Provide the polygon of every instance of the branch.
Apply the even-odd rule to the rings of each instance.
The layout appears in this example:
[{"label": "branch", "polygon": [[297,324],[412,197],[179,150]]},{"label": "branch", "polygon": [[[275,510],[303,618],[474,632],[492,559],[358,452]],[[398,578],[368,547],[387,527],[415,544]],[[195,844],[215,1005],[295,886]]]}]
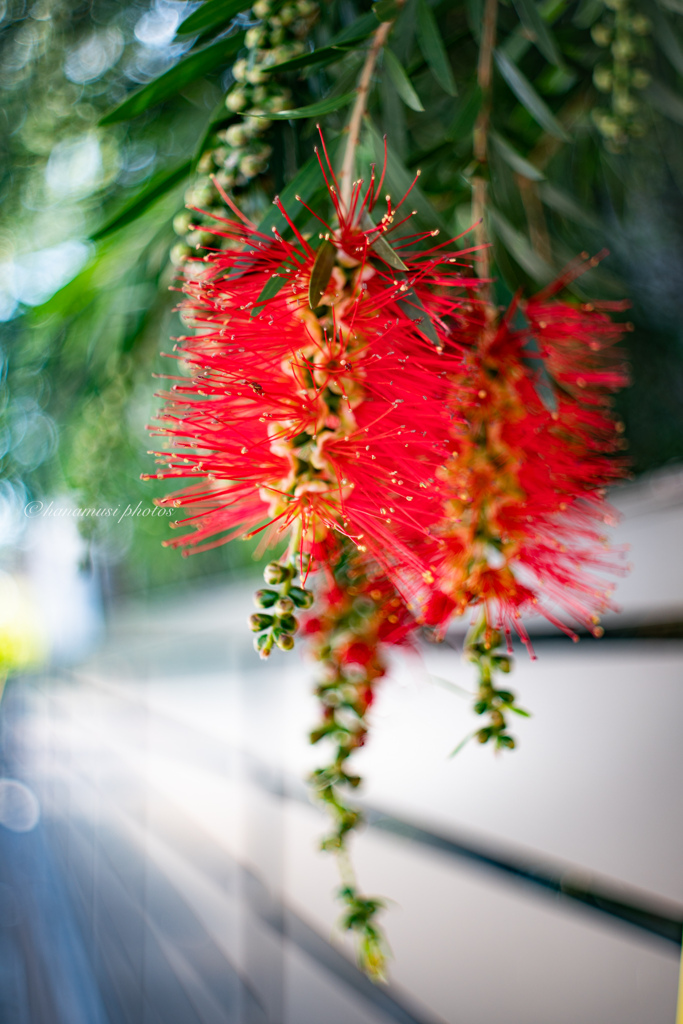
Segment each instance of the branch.
[{"label": "branch", "polygon": [[[473,156],[482,169],[487,164],[488,134],[491,106],[492,66],[495,43],[498,0],[486,0],[477,72],[477,81],[482,93],[482,104],[475,126],[473,136]],[[476,260],[478,277],[486,279],[490,274],[488,242],[484,220],[487,190],[485,176],[478,174],[473,179],[473,195],[472,210],[475,223],[475,238],[478,249]],[[483,285],[483,296],[490,305],[490,286]]]},{"label": "branch", "polygon": [[350,208],[353,180],[355,150],[358,144],[363,117],[365,113],[372,76],[378,55],[385,43],[394,22],[383,22],[376,31],[365,61],[360,78],[356,97],[349,124],[349,133],[343,163],[339,176],[342,206],[348,211]]}]

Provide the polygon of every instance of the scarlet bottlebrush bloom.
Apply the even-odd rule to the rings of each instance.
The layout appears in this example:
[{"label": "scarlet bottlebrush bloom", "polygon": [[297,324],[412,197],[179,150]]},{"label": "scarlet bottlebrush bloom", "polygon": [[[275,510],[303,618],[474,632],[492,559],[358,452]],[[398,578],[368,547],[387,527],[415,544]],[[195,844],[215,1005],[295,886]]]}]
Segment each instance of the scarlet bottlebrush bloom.
[{"label": "scarlet bottlebrush bloom", "polygon": [[[611,410],[611,395],[628,382],[622,359],[613,347],[627,327],[612,321],[606,313],[625,308],[622,304],[572,304],[554,298],[569,274],[526,303],[515,304],[498,323],[488,324],[482,310],[461,327],[472,337],[466,374],[457,378],[452,400],[454,452],[438,475],[448,492],[438,558],[438,589],[430,600],[425,619],[435,625],[472,607],[483,606],[490,627],[514,627],[525,638],[519,615],[535,611],[572,633],[558,618],[562,612],[598,635],[599,614],[610,606],[609,576],[619,571],[619,554],[607,549],[603,530],[615,520],[602,490],[625,474],[625,460],[616,454],[622,448],[621,426]],[[515,316],[521,312],[527,323],[515,328]]]},{"label": "scarlet bottlebrush bloom", "polygon": [[176,377],[155,431],[171,441],[172,453],[157,453],[165,465],[156,478],[193,478],[202,481],[159,502],[185,509],[189,514],[179,524],[194,530],[171,543],[186,550],[203,550],[237,536],[249,536],[264,530],[272,541],[289,532],[299,553],[332,552],[339,538],[348,537],[392,575],[408,569],[418,579],[424,569],[412,539],[427,535],[441,515],[441,497],[435,485],[437,470],[450,455],[449,414],[445,402],[450,380],[459,373],[462,359],[453,316],[476,281],[464,274],[468,262],[448,244],[417,253],[411,248],[431,235],[413,235],[394,243],[400,262],[383,237],[404,221],[387,196],[387,211],[377,227],[368,219],[380,190],[373,175],[364,196],[357,182],[348,212],[339,203],[331,169],[321,165],[340,227],[334,229],[323,222],[316,241],[304,237],[290,221],[295,240],[265,236],[244,218],[218,220],[215,234],[228,242],[194,263],[184,286],[183,314],[196,328],[175,347],[190,375]]}]

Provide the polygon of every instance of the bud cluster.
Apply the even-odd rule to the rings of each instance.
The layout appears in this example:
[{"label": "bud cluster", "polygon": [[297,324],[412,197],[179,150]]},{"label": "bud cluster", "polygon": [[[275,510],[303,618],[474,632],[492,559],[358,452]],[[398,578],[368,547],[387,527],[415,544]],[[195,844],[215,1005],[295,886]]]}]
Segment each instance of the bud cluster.
[{"label": "bud cluster", "polygon": [[261,658],[265,659],[269,657],[274,645],[285,651],[294,648],[294,636],[300,626],[294,612],[298,609],[306,609],[311,607],[314,597],[312,591],[292,584],[297,574],[297,569],[292,563],[284,564],[273,560],[266,566],[264,572],[264,580],[269,585],[268,589],[259,589],[254,596],[254,602],[259,611],[250,616],[249,625],[252,631],[259,635],[255,637],[254,645]]},{"label": "bud cluster", "polygon": [[509,674],[512,667],[512,660],[510,655],[500,650],[503,638],[498,631],[487,628],[483,618],[479,625],[475,626],[466,644],[465,654],[468,660],[476,665],[479,677],[477,694],[474,708],[475,714],[488,716],[488,723],[475,733],[476,739],[482,744],[492,742],[497,750],[514,748],[516,744],[514,737],[509,734],[506,714],[510,711],[528,718],[528,713],[516,705],[514,692],[504,689],[498,689],[493,683],[495,672]]},{"label": "bud cluster", "polygon": [[[199,176],[186,192],[185,199],[188,206],[223,215],[219,193],[211,175],[223,190],[243,189],[267,169],[272,150],[264,137],[272,123],[266,115],[284,110],[293,102],[290,90],[282,86],[268,69],[302,54],[305,38],[318,14],[318,4],[313,0],[256,0],[251,12],[258,22],[246,31],[245,38],[246,56],[239,58],[232,67],[233,84],[225,99],[226,110],[239,119],[213,134],[197,165]],[[172,249],[171,258],[179,266],[193,250],[217,239],[198,223],[198,214],[182,211],[174,219],[174,231],[184,239]]]},{"label": "bud cluster", "polygon": [[645,38],[651,31],[649,19],[643,14],[635,13],[630,9],[628,0],[605,0],[607,10],[604,17],[594,24],[591,33],[594,43],[606,51],[606,59],[596,65],[593,75],[595,88],[611,97],[610,109],[599,107],[592,112],[593,121],[604,139],[608,149],[613,152],[621,152],[626,145],[629,137],[639,137],[645,133],[646,127],[642,117],[642,105],[634,92],[645,88],[650,82],[650,73],[637,63],[646,55]]}]

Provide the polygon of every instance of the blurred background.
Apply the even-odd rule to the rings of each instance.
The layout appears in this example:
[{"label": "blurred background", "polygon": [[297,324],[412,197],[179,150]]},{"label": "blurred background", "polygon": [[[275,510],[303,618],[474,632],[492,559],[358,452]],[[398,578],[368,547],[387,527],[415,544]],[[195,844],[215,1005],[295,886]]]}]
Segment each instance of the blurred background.
[{"label": "blurred background", "polygon": [[[169,339],[183,331],[171,293],[182,257],[194,243],[183,205],[205,201],[209,170],[223,170],[252,218],[267,217],[272,196],[301,175],[312,151],[315,117],[272,122],[266,133],[271,155],[250,167],[221,134],[235,121],[223,98],[235,88],[232,64],[257,16],[247,5],[216,0],[203,3],[9,0],[0,7],[0,367],[0,1019],[11,1024],[385,1024],[389,1021],[460,1024],[670,1024],[674,1019],[683,921],[682,816],[683,614],[683,111],[679,0],[629,6],[633,45],[648,76],[625,141],[603,116],[605,35],[623,3],[501,4],[500,49],[533,87],[515,91],[501,71],[495,79],[489,221],[500,301],[547,283],[576,252],[610,248],[611,256],[574,286],[580,298],[631,298],[634,329],[625,340],[633,384],[618,400],[634,476],[611,496],[622,517],[613,539],[630,546],[631,574],[620,583],[602,641],[571,642],[531,623],[538,661],[516,658],[515,687],[534,717],[519,724],[520,749],[501,758],[467,745],[453,760],[448,754],[474,726],[458,631],[443,646],[396,659],[374,714],[372,741],[358,757],[369,824],[354,848],[363,887],[389,898],[384,918],[393,954],[390,985],[375,987],[355,968],[352,950],[335,930],[335,865],[316,849],[326,821],[309,802],[301,781],[319,758],[306,736],[316,716],[311,667],[296,653],[259,663],[244,621],[260,572],[249,544],[238,542],[185,560],[162,546],[170,521],[152,513],[161,486],[138,479],[151,468],[145,429],[156,411],[154,374],[168,372]],[[479,102],[473,82],[482,5],[445,1],[428,5],[442,33],[452,78],[436,73],[407,3],[392,44],[414,98],[380,69],[363,144],[370,159],[376,139],[390,129],[389,175],[398,184],[423,169],[414,197],[421,216],[454,234],[470,227],[471,131]],[[375,19],[369,3],[335,0],[309,12],[305,38],[276,59],[300,64],[275,76],[294,106],[346,95],[353,87]],[[346,116],[332,104],[325,128],[332,145]]]}]

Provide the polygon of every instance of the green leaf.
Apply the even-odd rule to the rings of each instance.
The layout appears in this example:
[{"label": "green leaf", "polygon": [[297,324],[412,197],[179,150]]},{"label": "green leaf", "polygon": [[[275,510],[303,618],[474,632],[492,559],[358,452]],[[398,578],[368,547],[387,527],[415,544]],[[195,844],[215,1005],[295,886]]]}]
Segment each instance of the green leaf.
[{"label": "green leaf", "polygon": [[[291,220],[295,222],[305,210],[302,204],[296,199],[297,195],[307,203],[324,184],[317,156],[313,156],[303,165],[295,177],[280,194],[280,200]],[[259,232],[270,235],[274,226],[282,233],[287,229],[286,222],[277,207],[273,207],[260,223],[258,227]],[[333,165],[342,142],[342,136],[332,140],[327,140],[327,148],[330,159]]]},{"label": "green leaf", "polygon": [[585,209],[570,195],[556,186],[544,182],[539,188],[539,195],[544,204],[559,212],[562,216],[606,234],[607,230],[602,223],[598,213],[593,209]]},{"label": "green leaf", "polygon": [[500,49],[495,49],[495,56],[496,62],[502,76],[519,101],[545,131],[557,138],[565,142],[571,141],[571,137],[557,120],[551,110],[538,94],[525,76],[521,73],[517,67]]},{"label": "green leaf", "polygon": [[244,32],[240,32],[189,55],[182,59],[171,69],[129,97],[99,120],[99,124],[103,126],[127,120],[137,116],[146,110],[171,98],[191,83],[228,62],[243,45]]},{"label": "green leaf", "polygon": [[514,705],[507,704],[506,707],[512,712],[520,716],[528,718],[532,717],[531,713],[521,708]]},{"label": "green leaf", "polygon": [[329,240],[325,239],[317,249],[309,284],[308,298],[311,309],[315,309],[319,304],[321,298],[328,286],[336,260],[337,249]]},{"label": "green leaf", "polygon": [[415,91],[405,70],[398,59],[388,47],[384,47],[384,56],[385,66],[390,78],[402,100],[412,109],[419,112],[424,111],[424,107]]},{"label": "green leaf", "polygon": [[340,96],[336,96],[296,109],[283,111],[276,113],[265,113],[252,115],[280,120],[301,119],[320,116],[339,109],[349,104],[357,96],[355,91]]},{"label": "green leaf", "polygon": [[460,742],[453,750],[450,754],[449,758],[455,757],[469,742],[477,733],[473,731],[466,735]]},{"label": "green leaf", "polygon": [[401,6],[394,0],[378,0],[372,7],[372,12],[379,22],[389,22],[394,21],[400,12]]},{"label": "green leaf", "polygon": [[[409,269],[400,257],[382,235],[378,233],[371,247],[377,256],[395,270],[406,271]],[[364,211],[361,220],[361,225],[366,231],[371,230],[376,227],[370,216]]]},{"label": "green leaf", "polygon": [[445,92],[452,96],[457,96],[457,89],[444,43],[433,13],[426,0],[418,0],[418,40],[421,52],[435,77]]},{"label": "green leaf", "polygon": [[644,92],[645,97],[655,109],[673,121],[679,124],[683,124],[683,98],[658,81],[653,81]]},{"label": "green leaf", "polygon": [[419,298],[413,289],[409,288],[404,294],[404,298],[397,301],[398,305],[414,324],[418,331],[441,352],[443,345],[436,331],[430,316]]},{"label": "green leaf", "polygon": [[254,318],[261,313],[261,307],[269,300],[275,297],[291,278],[289,274],[280,272],[287,268],[292,269],[292,264],[285,261],[265,284],[261,292],[250,313],[250,317]]},{"label": "green leaf", "polygon": [[559,67],[563,66],[563,61],[554,37],[541,16],[534,0],[514,0],[514,4],[521,22],[538,49],[547,60]]},{"label": "green leaf", "polygon": [[533,249],[528,241],[518,230],[514,228],[500,212],[491,206],[488,207],[488,215],[498,237],[516,261],[535,281],[544,283],[551,280],[554,275],[554,271]]},{"label": "green leaf", "polygon": [[673,67],[679,74],[683,75],[683,51],[677,35],[668,18],[655,3],[647,3],[645,8],[652,22],[653,34],[657,42]]},{"label": "green leaf", "polygon": [[504,161],[517,173],[530,180],[535,181],[543,180],[545,176],[535,167],[515,150],[509,142],[496,132],[491,130],[489,133],[489,138],[493,143],[495,148]]},{"label": "green leaf", "polygon": [[328,64],[341,59],[350,49],[373,33],[378,27],[377,17],[370,13],[358,19],[345,29],[336,34],[326,46],[273,66],[267,70],[271,71],[284,72],[297,70],[305,67]]},{"label": "green leaf", "polygon": [[250,8],[253,0],[207,0],[200,7],[191,14],[181,23],[176,31],[176,36],[185,36],[203,33],[224,24],[228,25],[235,16]]},{"label": "green leaf", "polygon": [[164,169],[157,173],[136,195],[132,197],[112,216],[91,234],[91,241],[97,241],[102,239],[140,217],[148,208],[154,202],[188,177],[191,171],[192,161],[187,160],[169,170]]}]

